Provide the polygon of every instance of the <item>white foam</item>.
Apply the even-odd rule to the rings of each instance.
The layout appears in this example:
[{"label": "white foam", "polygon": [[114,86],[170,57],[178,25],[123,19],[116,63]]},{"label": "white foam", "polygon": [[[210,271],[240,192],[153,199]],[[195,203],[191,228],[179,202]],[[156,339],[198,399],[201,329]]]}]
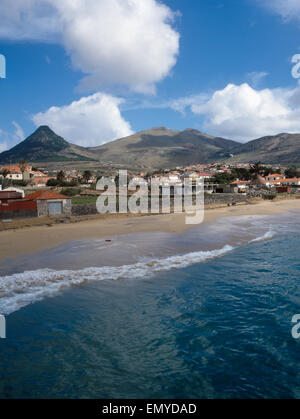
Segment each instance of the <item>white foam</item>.
[{"label": "white foam", "polygon": [[47,269],[28,271],[8,276],[0,277],[0,313],[7,315],[19,309],[44,298],[53,296],[61,291],[74,285],[79,285],[89,281],[114,280],[129,278],[137,279],[152,276],[158,272],[184,268],[193,264],[200,263],[205,261],[225,254],[234,248],[226,244],[224,248],[211,251],[204,251],[194,252],[183,255],[178,255],[160,259],[154,259],[136,263],[131,265],[125,265],[118,267],[104,266],[106,267],[92,267],[74,271],[70,270],[64,270],[58,271]]},{"label": "white foam", "polygon": [[259,242],[259,241],[268,240],[274,237],[276,233],[270,228],[271,229],[262,236],[256,238],[250,241],[250,243]]}]

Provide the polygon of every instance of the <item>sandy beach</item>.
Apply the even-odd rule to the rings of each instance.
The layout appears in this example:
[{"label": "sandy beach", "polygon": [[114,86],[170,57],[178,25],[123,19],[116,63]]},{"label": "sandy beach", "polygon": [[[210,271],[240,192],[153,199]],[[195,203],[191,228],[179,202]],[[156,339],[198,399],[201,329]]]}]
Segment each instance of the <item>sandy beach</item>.
[{"label": "sandy beach", "polygon": [[[0,232],[0,261],[10,258],[43,250],[74,240],[79,240],[93,238],[109,238],[113,236],[118,235],[146,232],[158,231],[177,234],[182,233],[188,229],[194,227],[185,224],[185,214],[168,214],[164,215],[124,216],[100,216],[96,218],[76,223],[29,227],[15,230],[9,230]],[[241,205],[234,207],[229,207],[210,209],[205,209],[205,218],[204,222],[212,222],[218,218],[223,217],[251,215],[269,215],[280,214],[290,210],[300,210],[300,200],[280,200],[278,201],[260,201],[247,205]]]}]

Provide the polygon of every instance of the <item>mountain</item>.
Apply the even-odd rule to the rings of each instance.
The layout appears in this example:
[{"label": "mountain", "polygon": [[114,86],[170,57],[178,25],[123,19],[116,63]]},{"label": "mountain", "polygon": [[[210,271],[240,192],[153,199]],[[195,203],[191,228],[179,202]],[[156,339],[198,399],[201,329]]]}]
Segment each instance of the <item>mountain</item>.
[{"label": "mountain", "polygon": [[240,144],[231,150],[233,157],[228,160],[228,162],[256,162],[260,161],[264,163],[276,164],[287,164],[300,163],[300,134],[291,134],[283,133],[273,136],[268,136],[253,140],[245,144]]},{"label": "mountain", "polygon": [[47,126],[41,126],[31,135],[26,139],[11,149],[0,154],[0,163],[15,163],[22,159],[24,159],[29,162],[65,161],[76,160],[93,160],[94,156],[89,154],[89,153],[84,147],[80,147],[69,143],[61,137],[57,135]]},{"label": "mountain", "polygon": [[218,161],[224,161],[228,163],[241,162],[256,162],[284,164],[300,163],[300,134],[281,134],[274,136],[269,136],[254,140],[244,144],[218,137],[209,136],[195,129],[187,129],[183,131],[173,130],[162,127],[152,128],[121,139],[110,142],[98,147],[86,148],[71,144],[56,134],[48,126],[41,126],[35,132],[22,142],[11,149],[0,154],[0,164],[17,163],[21,158],[31,163],[38,162],[94,162],[98,164],[110,164],[116,167],[138,168],[151,169],[184,166],[200,163],[206,163]]},{"label": "mountain", "polygon": [[152,168],[171,167],[201,163],[205,163],[230,157],[230,151],[240,143],[216,137],[212,137],[193,129],[189,129],[182,131],[171,130],[164,127],[158,127],[137,133],[128,137],[111,142],[99,147],[90,148],[89,151],[95,154],[102,161],[111,162],[115,164],[128,165],[128,167],[137,166],[144,168]]}]

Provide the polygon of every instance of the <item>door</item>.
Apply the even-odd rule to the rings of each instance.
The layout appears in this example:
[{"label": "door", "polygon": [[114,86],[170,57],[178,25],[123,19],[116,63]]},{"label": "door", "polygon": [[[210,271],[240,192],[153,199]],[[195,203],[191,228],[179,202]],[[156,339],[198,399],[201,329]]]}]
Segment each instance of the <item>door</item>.
[{"label": "door", "polygon": [[48,202],[48,211],[49,215],[58,215],[63,213],[63,209],[62,202]]}]

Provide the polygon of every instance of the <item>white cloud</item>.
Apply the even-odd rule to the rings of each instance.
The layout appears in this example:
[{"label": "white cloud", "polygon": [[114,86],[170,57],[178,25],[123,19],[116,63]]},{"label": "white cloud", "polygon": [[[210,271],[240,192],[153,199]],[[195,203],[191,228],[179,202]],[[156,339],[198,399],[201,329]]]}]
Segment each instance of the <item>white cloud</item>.
[{"label": "white cloud", "polygon": [[6,139],[6,133],[2,130],[0,128],[0,153],[2,153],[2,152],[7,150],[9,147],[8,143]]},{"label": "white cloud", "polygon": [[249,80],[250,85],[255,88],[257,88],[260,84],[264,78],[265,78],[270,74],[266,72],[251,72],[246,74],[246,79]]},{"label": "white cloud", "polygon": [[41,112],[33,116],[32,118],[36,126],[43,125],[47,125],[59,135],[63,137],[68,141],[81,146],[97,146],[106,143],[115,139],[127,136],[133,133],[129,123],[125,121],[120,112],[119,106],[124,100],[102,93],[97,93],[87,97],[83,97],[79,100],[72,103],[66,106],[49,108],[46,112]]},{"label": "white cloud", "polygon": [[19,142],[24,140],[25,136],[24,132],[20,125],[15,121],[12,121],[12,124],[15,128],[14,139]]},{"label": "white cloud", "polygon": [[23,141],[25,137],[24,132],[20,125],[15,121],[12,121],[12,125],[13,125],[15,129],[13,133],[5,131],[0,129],[0,152],[2,152],[8,150],[21,141]]},{"label": "white cloud", "polygon": [[298,0],[259,0],[259,3],[261,3],[266,7],[276,13],[280,15],[286,20],[295,19],[300,20],[300,1]]},{"label": "white cloud", "polygon": [[228,84],[223,90],[215,91],[208,100],[204,102],[195,103],[190,107],[193,113],[204,116],[204,122],[203,129],[207,132],[213,135],[225,137],[241,141],[245,141],[268,135],[274,135],[283,132],[296,133],[300,132],[300,88],[290,89],[270,89],[256,90],[245,83],[241,85]]},{"label": "white cloud", "polygon": [[205,103],[209,98],[210,97],[206,94],[201,94],[197,95],[193,95],[177,99],[172,100],[168,102],[168,107],[183,114],[185,114],[185,110],[189,107],[193,107],[194,105],[198,105],[201,103]]},{"label": "white cloud", "polygon": [[92,89],[111,84],[125,85],[138,92],[151,93],[155,92],[155,84],[165,78],[170,72],[176,62],[179,49],[179,35],[172,26],[175,14],[171,9],[157,0],[34,0],[0,0],[0,39],[23,40],[33,40],[59,43],[63,45],[70,57],[74,68],[81,71],[87,75],[81,82],[82,87]]}]

